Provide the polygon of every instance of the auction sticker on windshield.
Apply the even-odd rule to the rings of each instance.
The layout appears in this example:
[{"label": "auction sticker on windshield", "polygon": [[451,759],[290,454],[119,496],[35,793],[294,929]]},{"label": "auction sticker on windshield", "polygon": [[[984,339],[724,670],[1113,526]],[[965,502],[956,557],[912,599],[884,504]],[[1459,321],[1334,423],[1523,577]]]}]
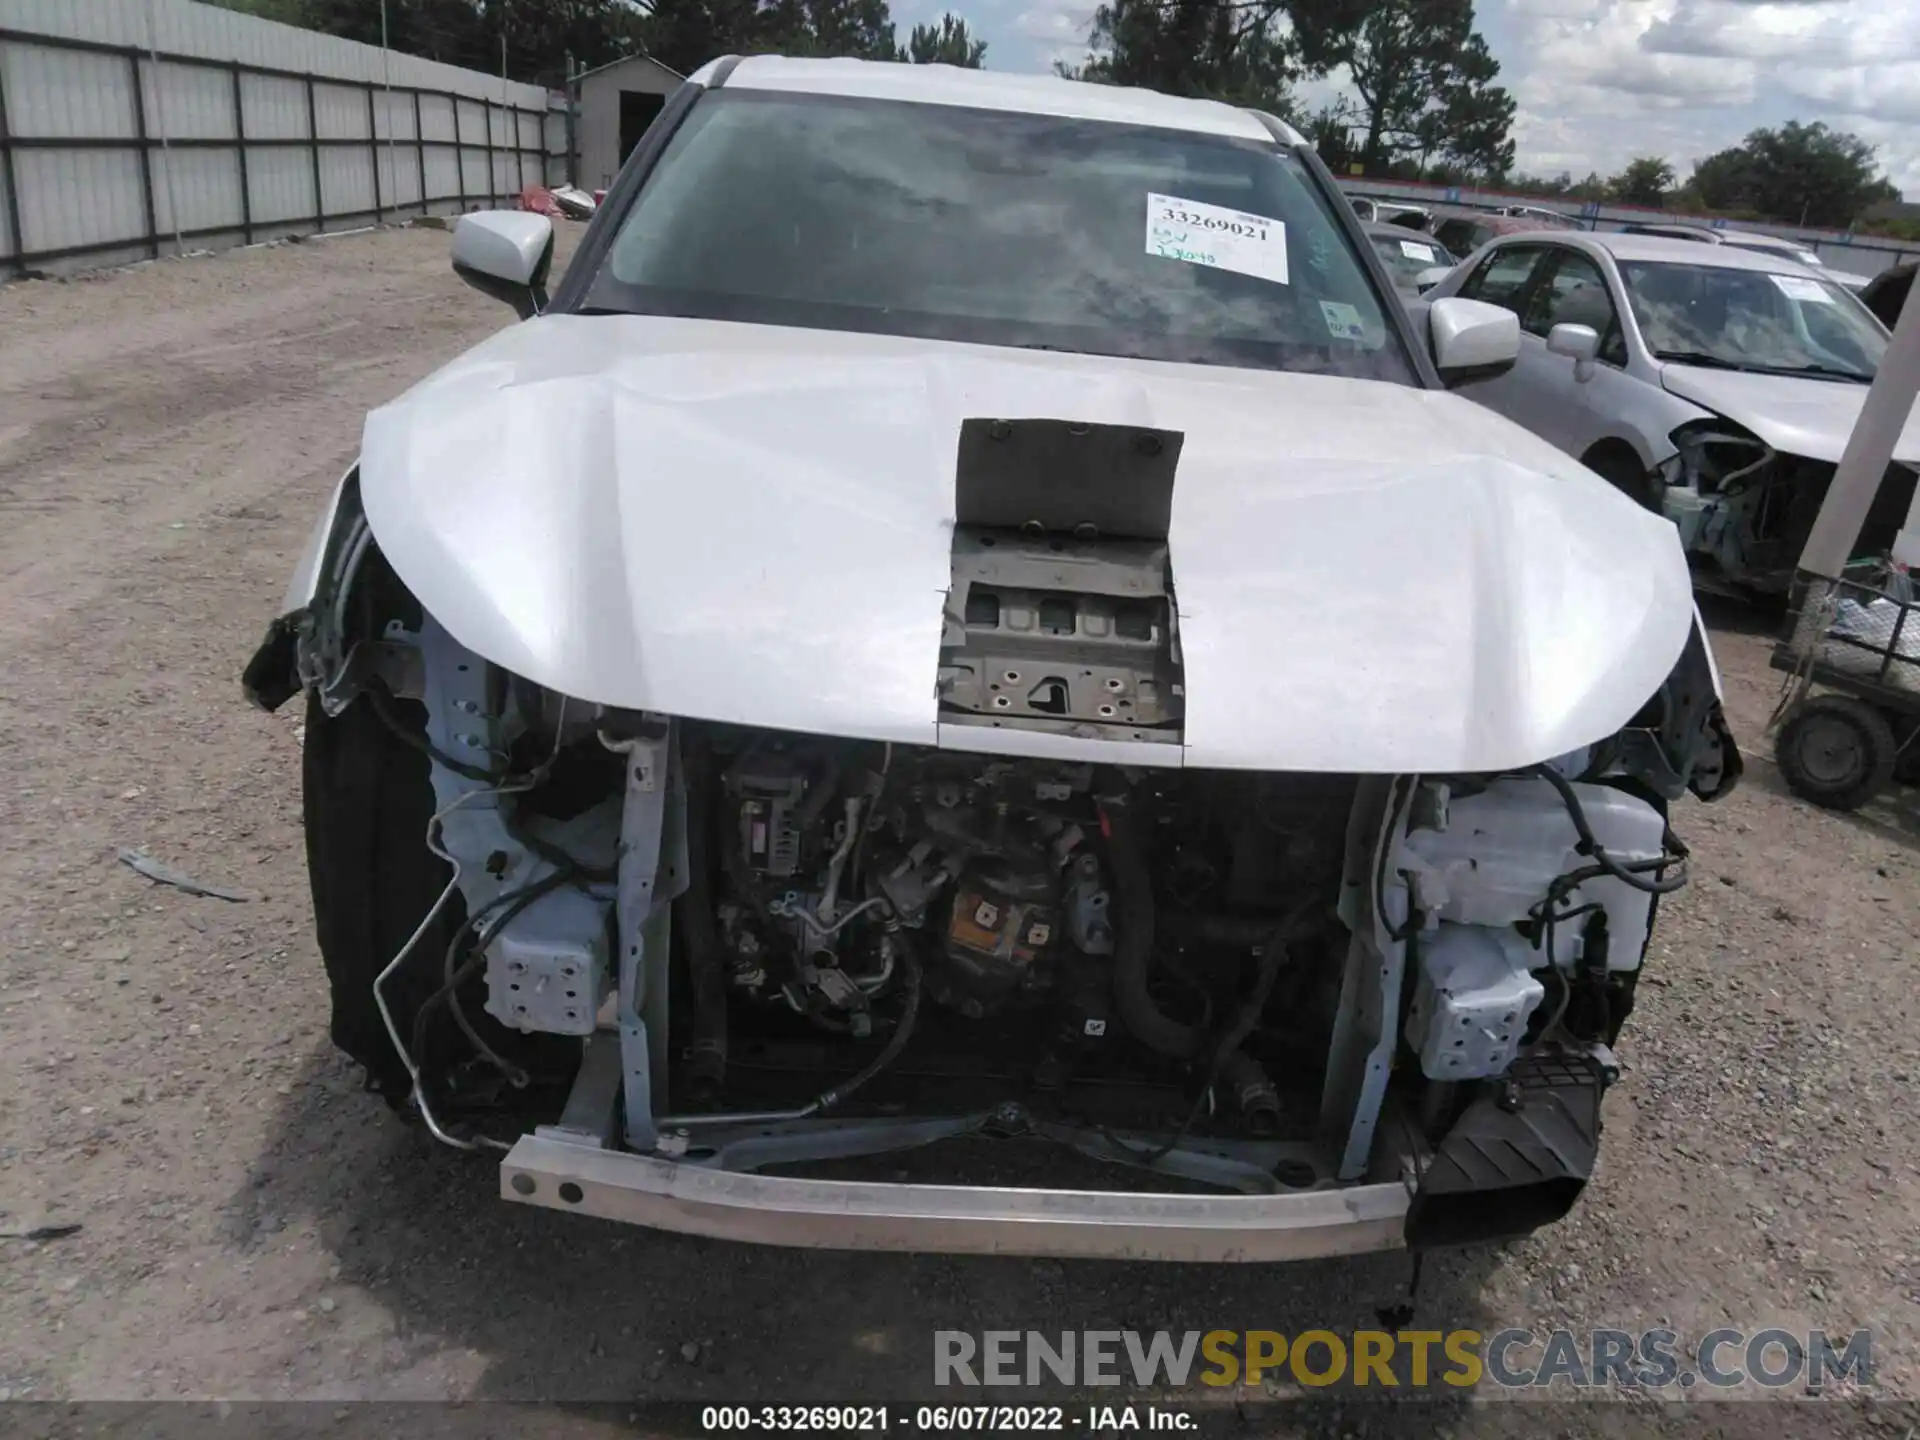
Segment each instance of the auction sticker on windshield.
[{"label": "auction sticker on windshield", "polygon": [[1826,288],[1818,281],[1800,277],[1772,274],[1768,277],[1787,297],[1796,301],[1826,304],[1834,303]]},{"label": "auction sticker on windshield", "polygon": [[1403,256],[1418,261],[1432,262],[1435,257],[1435,252],[1431,247],[1415,242],[1401,240],[1398,243]]},{"label": "auction sticker on windshield", "polygon": [[1324,319],[1330,334],[1337,338],[1359,340],[1364,338],[1365,330],[1363,321],[1358,309],[1350,304],[1323,300],[1319,302]]},{"label": "auction sticker on windshield", "polygon": [[1285,224],[1280,221],[1182,198],[1148,193],[1145,248],[1149,254],[1248,275],[1281,284],[1289,284]]}]

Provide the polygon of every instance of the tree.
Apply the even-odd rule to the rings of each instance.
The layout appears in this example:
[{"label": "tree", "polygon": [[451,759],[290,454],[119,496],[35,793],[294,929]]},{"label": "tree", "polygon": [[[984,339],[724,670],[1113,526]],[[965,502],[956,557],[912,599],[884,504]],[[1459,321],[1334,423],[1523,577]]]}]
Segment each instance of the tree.
[{"label": "tree", "polygon": [[1622,172],[1607,182],[1608,197],[1620,203],[1653,207],[1661,206],[1667,194],[1675,185],[1676,175],[1672,165],[1663,158],[1654,155],[1632,159]]},{"label": "tree", "polygon": [[638,49],[643,16],[623,0],[387,0],[383,25],[381,0],[221,0],[227,7],[372,45],[386,41],[395,51],[498,74],[504,57],[509,77],[534,83],[557,84],[564,78],[569,53],[579,65],[599,65]]},{"label": "tree", "polygon": [[1569,197],[1574,191],[1574,181],[1569,171],[1562,171],[1559,175],[1551,178],[1522,173],[1510,177],[1509,184],[1518,192],[1551,197]]},{"label": "tree", "polygon": [[905,47],[898,54],[898,59],[917,64],[944,64],[967,68],[981,68],[987,42],[974,39],[964,19],[945,13],[938,27],[916,23]]},{"label": "tree", "polygon": [[778,53],[812,56],[838,56],[890,60],[901,57],[887,0],[656,0],[641,28],[641,38],[649,54],[685,74],[722,54]]},{"label": "tree", "polygon": [[1750,209],[1754,188],[1752,157],[1744,148],[1737,147],[1724,150],[1697,161],[1687,186],[1703,207],[1720,212]]},{"label": "tree", "polygon": [[1279,26],[1275,9],[1244,9],[1232,0],[1105,0],[1095,12],[1089,38],[1090,55],[1079,68],[1057,63],[1056,72],[1070,78],[1155,89],[1173,94],[1211,98],[1285,115],[1291,108],[1290,84],[1295,72],[1291,47]]},{"label": "tree", "polygon": [[1899,192],[1878,175],[1875,146],[1852,134],[1832,131],[1821,121],[1807,126],[1791,120],[1777,129],[1761,129],[1750,133],[1743,145],[1751,157],[1754,207],[1769,216],[1796,223],[1845,228],[1859,211],[1880,200],[1899,198]]},{"label": "tree", "polygon": [[256,16],[265,19],[312,29],[309,21],[306,0],[208,0],[215,6]]},{"label": "tree", "polygon": [[794,55],[892,60],[899,54],[887,0],[778,0],[761,12],[767,29],[746,49]]},{"label": "tree", "polygon": [[1715,210],[1752,213],[1781,223],[1846,228],[1867,206],[1900,196],[1898,190],[1880,175],[1874,146],[1854,134],[1830,130],[1822,121],[1807,125],[1792,120],[1779,127],[1755,129],[1739,145],[1697,161],[1688,187],[1705,206]]},{"label": "tree", "polygon": [[1590,171],[1587,177],[1571,187],[1568,193],[1571,197],[1586,201],[1604,201],[1608,196],[1608,183],[1598,172]]},{"label": "tree", "polygon": [[1302,132],[1313,144],[1322,161],[1336,174],[1346,174],[1358,160],[1358,152],[1353,143],[1352,128],[1352,106],[1344,96],[1336,98],[1308,117],[1301,127]]},{"label": "tree", "polygon": [[1344,65],[1360,100],[1361,161],[1371,171],[1386,171],[1395,159],[1410,156],[1450,160],[1494,179],[1511,170],[1515,148],[1508,137],[1517,107],[1510,93],[1494,83],[1500,68],[1475,28],[1472,0],[1292,0],[1289,14],[1302,61],[1310,72],[1323,74]]}]

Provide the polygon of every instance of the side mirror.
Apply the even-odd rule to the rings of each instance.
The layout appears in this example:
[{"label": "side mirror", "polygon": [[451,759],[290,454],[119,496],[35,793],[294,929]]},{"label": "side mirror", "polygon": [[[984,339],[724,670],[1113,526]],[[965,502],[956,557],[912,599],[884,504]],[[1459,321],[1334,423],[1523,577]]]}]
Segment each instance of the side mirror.
[{"label": "side mirror", "polygon": [[1592,360],[1598,355],[1599,337],[1594,328],[1584,324],[1564,323],[1552,326],[1546,341],[1547,348],[1550,352],[1582,362]]},{"label": "side mirror", "polygon": [[1434,361],[1442,379],[1449,388],[1467,382],[1495,378],[1512,368],[1520,353],[1519,318],[1512,312],[1489,303],[1456,297],[1446,297],[1433,301],[1428,309],[1429,340]]},{"label": "side mirror", "polygon": [[1547,338],[1547,347],[1550,352],[1575,360],[1574,373],[1577,382],[1586,382],[1594,374],[1594,361],[1600,344],[1597,332],[1591,327],[1583,324],[1566,323],[1553,326]]},{"label": "side mirror", "polygon": [[547,305],[546,285],[554,250],[554,233],[550,219],[530,211],[478,211],[461,216],[454,230],[451,259],[456,275],[479,290],[510,305],[522,320],[538,315]]},{"label": "side mirror", "polygon": [[1417,292],[1423,294],[1447,278],[1452,272],[1452,267],[1444,266],[1437,266],[1423,270],[1416,275],[1414,281]]}]

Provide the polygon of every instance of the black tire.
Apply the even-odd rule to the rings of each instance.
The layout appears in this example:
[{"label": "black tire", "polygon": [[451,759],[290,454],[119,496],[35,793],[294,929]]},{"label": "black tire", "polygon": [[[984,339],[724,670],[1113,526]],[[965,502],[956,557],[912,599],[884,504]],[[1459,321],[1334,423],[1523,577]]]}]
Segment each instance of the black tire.
[{"label": "black tire", "polygon": [[[303,820],[317,935],[332,995],[330,1035],[335,1045],[367,1069],[371,1085],[397,1106],[407,1098],[412,1084],[380,1017],[372,991],[373,981],[411,935],[450,879],[449,867],[425,847],[425,829],[435,809],[427,759],[386,729],[363,696],[331,719],[309,695],[303,758]],[[456,893],[384,991],[403,1038],[410,1040],[414,1015],[441,984],[440,960],[465,916],[464,906]],[[394,707],[404,719],[412,719],[418,707],[398,701]]]},{"label": "black tire", "polygon": [[1646,468],[1637,455],[1623,445],[1607,444],[1590,451],[1582,462],[1643,508],[1660,514],[1652,480]]},{"label": "black tire", "polygon": [[1802,703],[1782,726],[1776,741],[1776,760],[1791,789],[1802,798],[1828,809],[1847,811],[1857,809],[1884,788],[1892,777],[1898,749],[1889,723],[1881,713],[1860,700],[1838,694],[1820,694]]}]

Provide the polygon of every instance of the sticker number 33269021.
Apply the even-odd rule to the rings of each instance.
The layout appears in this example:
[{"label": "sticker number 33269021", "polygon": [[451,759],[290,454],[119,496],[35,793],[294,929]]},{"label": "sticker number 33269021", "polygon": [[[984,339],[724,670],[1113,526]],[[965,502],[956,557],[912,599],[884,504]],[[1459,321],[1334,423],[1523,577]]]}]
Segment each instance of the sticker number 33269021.
[{"label": "sticker number 33269021", "polygon": [[1284,222],[1177,197],[1148,193],[1145,244],[1149,254],[1243,274],[1281,284],[1289,283],[1286,231]]}]

